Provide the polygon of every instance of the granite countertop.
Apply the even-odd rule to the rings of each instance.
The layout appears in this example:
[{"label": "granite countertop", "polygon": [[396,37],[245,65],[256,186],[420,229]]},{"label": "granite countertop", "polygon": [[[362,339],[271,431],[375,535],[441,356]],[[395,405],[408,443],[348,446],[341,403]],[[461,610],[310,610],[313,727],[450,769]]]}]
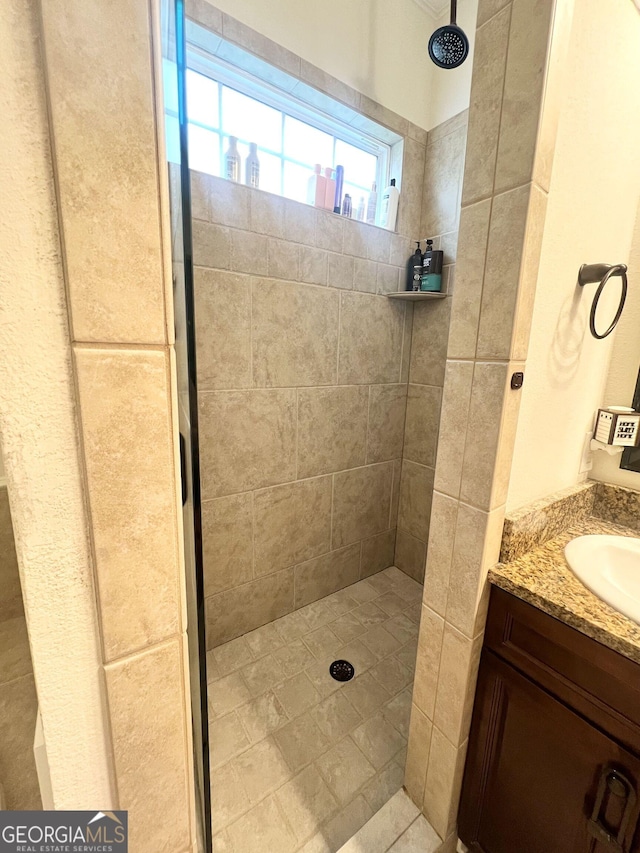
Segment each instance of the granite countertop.
[{"label": "granite countertop", "polygon": [[571,540],[581,535],[594,534],[610,534],[639,537],[638,531],[595,517],[591,517],[575,523],[567,530],[510,562],[498,564],[489,574],[490,582],[629,658],[640,663],[640,626],[602,601],[582,584],[569,568],[564,556],[564,547]]}]

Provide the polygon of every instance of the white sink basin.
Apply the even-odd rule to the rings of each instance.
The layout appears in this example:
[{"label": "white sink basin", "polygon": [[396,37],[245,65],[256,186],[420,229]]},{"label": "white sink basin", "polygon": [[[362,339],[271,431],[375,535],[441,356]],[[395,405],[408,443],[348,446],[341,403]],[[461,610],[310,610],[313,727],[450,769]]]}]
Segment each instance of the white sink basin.
[{"label": "white sink basin", "polygon": [[574,539],[565,546],[565,557],[573,573],[596,595],[621,613],[640,624],[640,538],[605,535],[587,535]]}]

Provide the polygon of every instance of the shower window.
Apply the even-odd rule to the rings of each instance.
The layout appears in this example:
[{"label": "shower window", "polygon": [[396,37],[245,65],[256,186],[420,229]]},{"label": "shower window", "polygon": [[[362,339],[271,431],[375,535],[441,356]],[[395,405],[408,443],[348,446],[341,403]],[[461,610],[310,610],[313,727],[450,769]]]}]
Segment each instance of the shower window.
[{"label": "shower window", "polygon": [[[256,79],[232,70],[228,64],[219,63],[197,51],[190,51],[190,68],[187,73],[187,100],[190,167],[220,177],[223,172],[224,154],[228,147],[230,135],[238,138],[238,149],[244,164],[251,141],[257,144],[260,163],[260,189],[302,202],[307,201],[307,183],[316,163],[333,168],[340,164],[345,168],[344,192],[350,194],[356,208],[361,198],[366,199],[374,181],[380,186],[387,183],[390,145],[343,123],[327,113],[321,112]],[[172,139],[171,126],[177,124],[177,100],[170,90],[165,93],[167,138]],[[178,160],[178,152],[168,151],[169,160]],[[165,73],[169,88],[174,75]]]}]

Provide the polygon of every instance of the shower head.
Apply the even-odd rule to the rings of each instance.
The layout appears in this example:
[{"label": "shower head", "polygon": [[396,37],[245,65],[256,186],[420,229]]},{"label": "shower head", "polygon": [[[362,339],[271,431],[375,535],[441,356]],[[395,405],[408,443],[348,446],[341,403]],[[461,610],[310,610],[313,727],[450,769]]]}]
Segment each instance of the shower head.
[{"label": "shower head", "polygon": [[428,48],[430,57],[437,66],[448,69],[459,67],[467,58],[469,51],[469,41],[463,30],[456,25],[457,5],[457,0],[451,0],[451,7],[450,24],[439,28],[431,35]]}]

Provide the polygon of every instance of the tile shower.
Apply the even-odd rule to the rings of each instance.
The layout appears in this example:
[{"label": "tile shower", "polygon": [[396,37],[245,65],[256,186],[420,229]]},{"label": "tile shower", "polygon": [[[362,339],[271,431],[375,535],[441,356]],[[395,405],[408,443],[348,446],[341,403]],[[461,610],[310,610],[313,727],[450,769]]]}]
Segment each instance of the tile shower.
[{"label": "tile shower", "polygon": [[[404,138],[398,233],[391,233],[277,196],[193,171],[191,179],[208,687],[214,843],[224,850],[335,851],[402,786],[428,536],[454,274],[467,122],[466,111],[427,133],[385,110],[383,122]],[[444,286],[450,298],[416,305],[387,299],[386,294],[403,289],[413,239],[430,237],[445,251]],[[329,677],[328,666],[337,657],[354,663],[355,680],[342,684]],[[381,118],[379,105],[368,105],[376,121]]]}]

